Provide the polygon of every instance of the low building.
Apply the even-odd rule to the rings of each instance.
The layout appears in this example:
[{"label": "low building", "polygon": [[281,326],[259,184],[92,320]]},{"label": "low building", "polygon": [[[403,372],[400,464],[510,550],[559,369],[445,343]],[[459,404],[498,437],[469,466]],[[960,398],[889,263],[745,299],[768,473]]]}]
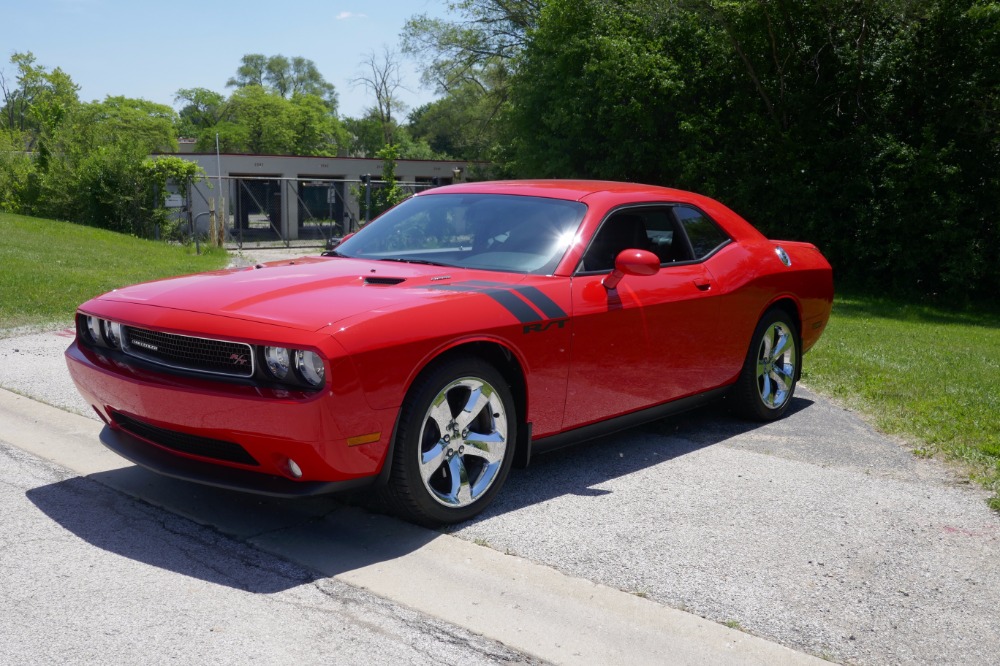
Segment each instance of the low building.
[{"label": "low building", "polygon": [[[225,202],[228,235],[236,240],[327,238],[355,230],[366,219],[365,198],[358,195],[367,176],[377,186],[381,177],[382,159],[339,157],[313,157],[196,153],[180,152],[177,156],[197,163],[206,172],[208,183],[199,182],[188,196],[186,208],[192,227],[202,233],[209,232],[210,200],[215,207],[220,205],[220,191]],[[404,187],[413,191],[463,180],[477,164],[463,161],[405,160],[396,161],[396,180]]]}]

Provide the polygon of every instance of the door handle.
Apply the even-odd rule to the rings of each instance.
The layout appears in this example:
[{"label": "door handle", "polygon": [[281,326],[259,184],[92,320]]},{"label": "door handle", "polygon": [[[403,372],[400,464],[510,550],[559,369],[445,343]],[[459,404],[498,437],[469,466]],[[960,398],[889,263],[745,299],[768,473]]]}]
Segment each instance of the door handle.
[{"label": "door handle", "polygon": [[698,290],[703,291],[709,291],[711,288],[711,281],[706,278],[697,278],[692,281]]}]

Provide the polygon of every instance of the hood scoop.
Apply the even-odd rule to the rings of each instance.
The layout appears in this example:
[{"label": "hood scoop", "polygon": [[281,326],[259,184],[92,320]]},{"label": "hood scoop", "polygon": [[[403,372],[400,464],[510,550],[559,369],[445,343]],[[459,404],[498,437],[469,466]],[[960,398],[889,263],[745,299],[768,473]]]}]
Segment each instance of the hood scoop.
[{"label": "hood scoop", "polygon": [[371,285],[390,286],[399,284],[405,281],[407,278],[393,277],[364,277],[364,285]]}]

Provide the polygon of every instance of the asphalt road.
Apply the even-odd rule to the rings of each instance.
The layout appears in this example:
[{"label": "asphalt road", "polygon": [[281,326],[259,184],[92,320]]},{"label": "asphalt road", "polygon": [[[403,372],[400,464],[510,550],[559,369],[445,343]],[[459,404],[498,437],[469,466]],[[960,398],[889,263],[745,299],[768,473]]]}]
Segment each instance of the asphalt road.
[{"label": "asphalt road", "polygon": [[266,553],[88,479],[73,476],[0,440],[0,663],[14,665],[91,663],[338,664],[468,664],[529,663],[526,657],[468,631],[418,613],[331,578],[317,578],[311,570]]},{"label": "asphalt road", "polygon": [[[938,462],[915,457],[904,443],[882,436],[852,414],[802,389],[787,419],[764,426],[749,425],[728,416],[724,403],[534,460],[530,469],[513,473],[495,505],[479,518],[452,530],[451,534],[513,560],[544,565],[561,574],[625,591],[666,608],[678,608],[812,655],[840,662],[866,664],[925,663],[1000,664],[1000,517],[985,506],[985,494]],[[58,406],[88,412],[67,382],[60,354],[69,339],[47,333],[0,340],[0,385]]]}]

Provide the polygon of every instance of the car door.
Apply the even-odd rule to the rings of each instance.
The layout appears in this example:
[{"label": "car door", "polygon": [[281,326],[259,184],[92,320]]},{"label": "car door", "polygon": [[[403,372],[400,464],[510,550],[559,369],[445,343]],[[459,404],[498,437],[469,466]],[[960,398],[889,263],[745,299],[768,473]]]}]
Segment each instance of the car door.
[{"label": "car door", "polygon": [[[682,217],[675,206],[645,206],[617,210],[604,221],[584,257],[572,283],[573,337],[564,426],[566,430],[715,388],[725,379],[725,373],[714,364],[712,350],[722,336],[717,283],[685,232]],[[652,276],[626,276],[615,289],[607,290],[602,283],[621,249],[646,249],[661,258],[661,269]],[[728,240],[720,231],[719,244]]]}]

